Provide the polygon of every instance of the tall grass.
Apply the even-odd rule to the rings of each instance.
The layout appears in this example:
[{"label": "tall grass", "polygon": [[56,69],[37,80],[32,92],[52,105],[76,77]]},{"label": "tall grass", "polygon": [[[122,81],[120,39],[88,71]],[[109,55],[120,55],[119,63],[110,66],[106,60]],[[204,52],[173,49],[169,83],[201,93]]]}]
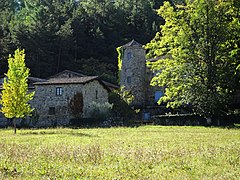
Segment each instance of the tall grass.
[{"label": "tall grass", "polygon": [[240,129],[228,129],[197,127],[173,127],[151,126],[144,127],[134,128],[87,129],[53,129],[31,130],[19,130],[17,135],[13,135],[11,130],[0,130],[0,179],[238,179],[240,176]]}]

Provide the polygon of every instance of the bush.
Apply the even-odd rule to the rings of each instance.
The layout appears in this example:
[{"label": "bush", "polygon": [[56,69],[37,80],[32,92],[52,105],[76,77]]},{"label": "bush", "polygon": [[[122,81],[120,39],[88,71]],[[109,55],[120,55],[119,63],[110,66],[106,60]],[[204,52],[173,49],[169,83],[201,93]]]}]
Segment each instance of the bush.
[{"label": "bush", "polygon": [[127,102],[123,100],[119,94],[114,92],[110,92],[112,93],[109,93],[109,102],[113,104],[112,109],[112,115],[113,119],[117,120],[126,119],[124,120],[133,119],[136,115],[136,114],[134,110]]},{"label": "bush", "polygon": [[111,110],[113,105],[107,102],[103,103],[92,102],[91,104],[92,110],[90,112],[90,118],[93,119],[93,123],[95,124],[99,124],[102,123],[109,118],[110,118],[111,114]]}]

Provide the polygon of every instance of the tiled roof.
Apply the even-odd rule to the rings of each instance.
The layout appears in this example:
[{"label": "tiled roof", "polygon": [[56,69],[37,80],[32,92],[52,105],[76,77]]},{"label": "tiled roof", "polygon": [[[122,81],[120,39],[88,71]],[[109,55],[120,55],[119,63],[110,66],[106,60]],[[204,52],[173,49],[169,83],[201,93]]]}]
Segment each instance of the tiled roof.
[{"label": "tiled roof", "polygon": [[39,82],[33,84],[35,85],[45,85],[60,84],[84,84],[93,80],[97,79],[99,77],[97,76],[85,76],[87,77],[82,77],[66,78],[52,78],[44,82]]},{"label": "tiled roof", "polygon": [[114,89],[118,89],[119,87],[119,86],[105,81],[102,81],[104,84],[110,88]]},{"label": "tiled roof", "polygon": [[[57,77],[60,75],[66,73],[72,74],[76,77],[68,77],[72,79],[72,78],[85,77],[90,77],[86,75],[80,72],[81,71],[76,72],[69,70],[65,70],[61,72],[59,72],[59,73],[52,76],[47,79],[59,78],[58,79],[61,77]],[[107,86],[112,89],[116,89],[120,87],[119,86],[111,83],[109,82],[108,82],[101,80],[101,82]]]},{"label": "tiled roof", "polygon": [[[28,88],[30,89],[34,89],[34,85],[32,84],[39,82],[44,82],[48,80],[34,77],[29,76],[31,77],[28,77]],[[8,77],[4,76],[1,78],[0,79],[0,90],[4,89],[3,88],[2,85],[5,77],[6,78]]]},{"label": "tiled roof", "polygon": [[122,46],[125,47],[135,46],[138,47],[142,47],[142,44],[141,44],[134,40],[132,40],[132,41]]},{"label": "tiled roof", "polygon": [[34,82],[43,82],[48,80],[40,78],[34,77],[30,77],[32,76],[28,77],[28,80],[30,80]]},{"label": "tiled roof", "polygon": [[62,71],[50,77],[49,78],[49,79],[57,77],[57,76],[62,74],[67,73],[73,74],[79,77],[83,77],[87,76],[87,75],[80,73],[69,70],[66,70]]}]

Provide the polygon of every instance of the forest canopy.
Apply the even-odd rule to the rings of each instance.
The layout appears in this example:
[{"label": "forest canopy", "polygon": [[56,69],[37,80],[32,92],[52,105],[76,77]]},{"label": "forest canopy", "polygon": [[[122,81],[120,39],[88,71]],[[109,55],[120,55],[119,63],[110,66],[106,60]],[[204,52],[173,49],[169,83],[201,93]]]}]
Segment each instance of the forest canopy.
[{"label": "forest canopy", "polygon": [[[1,24],[0,29],[0,67],[1,65],[0,75],[7,71],[7,57],[17,48],[24,48],[27,54],[26,59],[27,66],[31,69],[32,76],[46,77],[65,69],[76,70],[91,75],[99,75],[113,82],[116,80],[117,68],[117,54],[115,48],[133,39],[145,44],[151,40],[159,29],[159,25],[164,23],[163,19],[157,15],[156,10],[162,5],[164,0],[42,0],[0,0],[0,20]],[[92,64],[98,65],[93,71]]]}]

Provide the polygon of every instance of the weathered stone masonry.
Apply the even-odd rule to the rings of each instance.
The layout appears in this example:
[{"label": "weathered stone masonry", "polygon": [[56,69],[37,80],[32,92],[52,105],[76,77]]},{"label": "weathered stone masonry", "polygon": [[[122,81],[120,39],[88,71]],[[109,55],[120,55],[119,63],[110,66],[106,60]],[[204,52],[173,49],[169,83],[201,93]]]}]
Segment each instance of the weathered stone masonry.
[{"label": "weathered stone masonry", "polygon": [[148,106],[156,106],[157,104],[158,99],[163,95],[164,89],[163,87],[156,87],[150,86],[150,82],[154,74],[146,65],[147,60],[148,61],[155,61],[159,59],[150,59],[146,60],[146,53],[144,47],[139,43],[134,40],[126,44],[121,47],[123,52],[122,65],[120,75],[120,86],[124,86],[126,90],[130,91],[133,96],[134,96],[134,100],[131,104],[136,107],[140,107],[144,108]]},{"label": "weathered stone masonry", "polygon": [[[69,103],[75,94],[79,92],[83,94],[83,117],[89,117],[89,114],[92,109],[91,104],[93,102],[103,103],[108,102],[108,91],[103,86],[97,79],[86,82],[75,81],[74,83],[68,82],[67,79],[57,79],[60,80],[56,82],[42,83],[35,83],[35,96],[31,104],[35,107],[39,115],[38,126],[49,126],[53,124],[60,125],[65,125],[69,124],[69,120],[74,117],[72,117],[69,109]],[[61,89],[61,94],[57,94],[57,89]],[[77,80],[81,78],[77,78]]]},{"label": "weathered stone masonry", "polygon": [[[82,93],[83,97],[83,110],[82,117],[89,117],[92,107],[92,102],[103,103],[108,102],[109,87],[102,81],[96,76],[87,76],[74,72],[66,70],[56,75],[52,78],[48,80],[29,77],[29,91],[35,91],[34,99],[30,101],[31,106],[35,109],[34,116],[25,120],[26,124],[29,124],[36,127],[47,127],[55,125],[68,125],[71,118],[73,118],[70,112],[69,105],[70,101],[77,92]],[[1,127],[7,126],[8,121],[1,113],[0,122]],[[31,123],[32,119],[34,119],[34,123]]]}]

